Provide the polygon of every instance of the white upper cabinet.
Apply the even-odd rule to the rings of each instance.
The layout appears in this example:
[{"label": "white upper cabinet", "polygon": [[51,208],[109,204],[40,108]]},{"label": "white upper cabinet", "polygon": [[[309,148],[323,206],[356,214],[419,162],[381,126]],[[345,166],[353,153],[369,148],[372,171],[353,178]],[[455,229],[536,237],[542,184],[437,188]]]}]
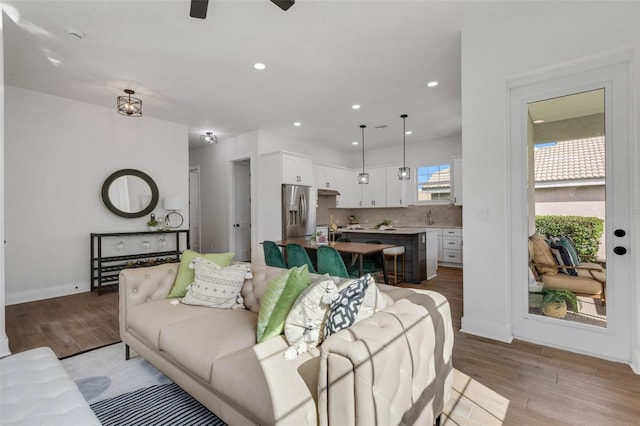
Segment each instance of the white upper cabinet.
[{"label": "white upper cabinet", "polygon": [[336,196],[336,207],[347,207],[348,205],[349,179],[351,175],[350,170],[338,167],[323,165],[317,165],[317,188],[320,190],[325,189],[338,191],[341,194]]},{"label": "white upper cabinet", "polygon": [[316,165],[315,169],[317,178],[316,183],[318,189],[329,189],[338,191],[341,195],[336,196],[336,208],[372,208],[395,207],[407,207],[410,202],[409,198],[413,180],[403,181],[398,180],[398,170],[400,166],[376,167],[365,169],[365,172],[369,174],[369,184],[358,184],[358,176],[362,169],[351,170],[335,166]]},{"label": "white upper cabinet", "polygon": [[324,165],[317,165],[317,189],[328,189],[335,190],[339,192],[344,189],[347,184],[349,170],[337,167]]},{"label": "white upper cabinet", "polygon": [[386,181],[387,179],[386,168],[372,168],[365,170],[369,175],[369,184],[358,184],[356,179],[356,185],[362,186],[362,201],[361,205],[363,208],[380,207],[386,207],[387,203],[387,185]]},{"label": "white upper cabinet", "polygon": [[453,175],[452,190],[452,197],[454,205],[460,206],[463,205],[463,189],[462,180],[463,166],[462,157],[458,156],[452,158]]},{"label": "white upper cabinet", "polygon": [[408,205],[407,195],[409,194],[409,188],[411,185],[412,180],[399,180],[398,175],[399,167],[386,167],[386,207],[407,207]]},{"label": "white upper cabinet", "polygon": [[344,196],[340,207],[347,208],[360,208],[362,201],[362,185],[358,184],[358,174],[361,172],[358,170],[352,170],[348,172],[346,191],[346,200]]},{"label": "white upper cabinet", "polygon": [[311,157],[296,154],[286,153],[280,153],[281,163],[281,183],[285,184],[289,184],[309,186],[313,186],[315,182],[313,174],[313,163]]}]

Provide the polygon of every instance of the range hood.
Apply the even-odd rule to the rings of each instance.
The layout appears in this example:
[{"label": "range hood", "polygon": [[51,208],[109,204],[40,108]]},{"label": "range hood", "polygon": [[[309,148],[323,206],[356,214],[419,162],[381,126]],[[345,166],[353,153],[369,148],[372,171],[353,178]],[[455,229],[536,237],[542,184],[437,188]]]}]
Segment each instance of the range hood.
[{"label": "range hood", "polygon": [[327,189],[318,189],[317,191],[317,195],[320,196],[333,196],[342,195],[337,190]]}]

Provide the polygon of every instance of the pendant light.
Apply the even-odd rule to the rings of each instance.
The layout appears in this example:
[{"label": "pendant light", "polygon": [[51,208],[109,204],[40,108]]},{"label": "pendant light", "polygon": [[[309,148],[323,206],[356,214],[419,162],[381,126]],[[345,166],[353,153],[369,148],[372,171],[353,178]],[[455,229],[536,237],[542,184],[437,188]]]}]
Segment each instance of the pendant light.
[{"label": "pendant light", "polygon": [[360,126],[362,133],[362,173],[358,173],[358,183],[361,184],[368,184],[369,182],[369,174],[365,173],[364,156],[364,130],[366,127],[366,125],[360,125]]},{"label": "pendant light", "polygon": [[142,103],[141,99],[130,96],[136,93],[130,89],[125,89],[124,92],[128,95],[124,96],[117,96],[117,112],[122,115],[133,117],[137,117],[142,116]]},{"label": "pendant light", "polygon": [[399,180],[410,180],[410,168],[406,166],[406,132],[405,128],[406,118],[408,117],[407,113],[400,116],[403,120],[403,167],[399,167],[398,176]]}]

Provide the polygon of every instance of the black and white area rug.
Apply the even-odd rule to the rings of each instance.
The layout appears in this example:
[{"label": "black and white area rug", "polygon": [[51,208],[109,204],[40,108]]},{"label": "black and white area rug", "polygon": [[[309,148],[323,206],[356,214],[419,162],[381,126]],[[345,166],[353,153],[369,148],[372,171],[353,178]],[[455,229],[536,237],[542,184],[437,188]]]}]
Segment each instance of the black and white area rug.
[{"label": "black and white area rug", "polygon": [[227,426],[225,423],[174,383],[158,385],[145,388],[91,404],[91,407],[103,426],[169,425],[202,426]]},{"label": "black and white area rug", "polygon": [[221,426],[226,424],[180,388],[142,357],[135,357],[125,361],[125,343],[118,343],[61,360],[62,364],[73,379],[97,416],[104,426],[134,425],[139,426],[170,425],[206,425]]}]

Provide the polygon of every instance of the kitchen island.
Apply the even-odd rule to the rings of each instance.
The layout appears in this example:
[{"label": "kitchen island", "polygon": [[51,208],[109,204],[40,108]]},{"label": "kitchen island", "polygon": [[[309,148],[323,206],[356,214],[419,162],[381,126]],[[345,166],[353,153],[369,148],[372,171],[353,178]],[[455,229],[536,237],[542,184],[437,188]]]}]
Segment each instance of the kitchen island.
[{"label": "kitchen island", "polygon": [[419,284],[423,281],[433,278],[437,275],[437,230],[425,227],[398,227],[388,230],[380,230],[373,228],[363,228],[359,229],[340,229],[341,235],[348,238],[355,242],[365,242],[373,240],[378,241],[384,244],[390,244],[405,247],[405,275],[404,282]]}]

